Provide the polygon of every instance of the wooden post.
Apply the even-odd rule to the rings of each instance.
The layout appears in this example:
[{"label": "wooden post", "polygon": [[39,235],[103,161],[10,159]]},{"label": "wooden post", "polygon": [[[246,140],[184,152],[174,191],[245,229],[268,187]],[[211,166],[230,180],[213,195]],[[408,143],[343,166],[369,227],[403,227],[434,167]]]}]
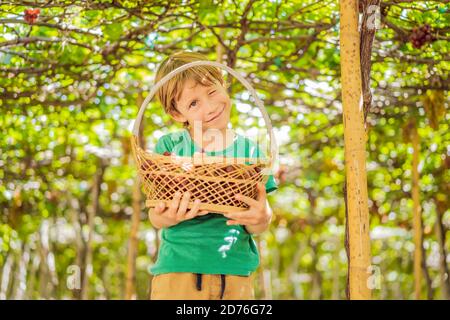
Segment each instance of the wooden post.
[{"label": "wooden post", "polygon": [[340,0],[340,38],[342,94],[345,152],[346,182],[346,195],[348,235],[349,279],[349,299],[371,299],[371,290],[368,286],[369,268],[371,261],[369,230],[369,221],[365,147],[366,141],[364,122],[361,71],[360,60],[360,38],[358,30],[358,1],[352,0]]},{"label": "wooden post", "polygon": [[99,211],[100,203],[101,183],[102,185],[104,173],[106,168],[106,162],[100,158],[96,174],[95,173],[92,189],[92,209],[88,213],[88,224],[89,228],[88,237],[86,245],[86,256],[83,269],[84,273],[82,279],[81,295],[81,299],[84,300],[89,299],[89,279],[93,272],[93,256],[92,258],[93,250],[92,245],[94,234],[94,229],[95,225],[94,220]]},{"label": "wooden post", "polygon": [[[125,296],[126,300],[136,299],[135,287],[136,273],[136,260],[138,248],[138,234],[141,212],[141,183],[139,177],[137,176],[134,183],[132,195],[132,205],[133,211],[131,219],[131,227],[129,241],[127,261],[126,279]],[[144,125],[141,125],[139,137],[140,141],[139,142],[142,147],[145,146],[145,141],[143,135],[143,131]],[[140,107],[143,102],[143,97],[142,92],[139,92],[137,99],[137,106]]]},{"label": "wooden post", "polygon": [[139,177],[136,177],[133,188],[132,199],[132,204],[133,210],[131,228],[129,242],[129,246],[127,264],[126,284],[125,297],[126,300],[136,299],[135,289],[136,271],[136,260],[138,244],[138,231],[140,222],[141,206],[141,197],[140,182]]},{"label": "wooden post", "polygon": [[411,140],[413,149],[412,170],[412,188],[413,210],[413,219],[414,241],[415,246],[414,255],[414,267],[415,299],[420,300],[421,298],[422,269],[422,231],[421,208],[420,204],[419,181],[419,175],[418,168],[419,164],[420,144],[419,137],[416,124],[414,123],[411,134]]}]

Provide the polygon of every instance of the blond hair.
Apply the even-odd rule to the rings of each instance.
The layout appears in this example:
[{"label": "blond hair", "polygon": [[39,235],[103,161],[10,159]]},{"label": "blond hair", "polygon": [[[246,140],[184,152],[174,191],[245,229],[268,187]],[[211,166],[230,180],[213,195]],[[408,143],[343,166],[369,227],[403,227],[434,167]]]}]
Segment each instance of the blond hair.
[{"label": "blond hair", "polygon": [[[179,113],[176,103],[180,98],[182,91],[184,85],[188,79],[191,79],[200,85],[207,86],[219,84],[226,88],[229,86],[224,80],[220,69],[212,66],[195,66],[187,69],[177,74],[162,86],[157,93],[157,97],[167,114]],[[166,58],[160,65],[156,73],[155,82],[156,83],[173,70],[187,63],[203,60],[208,60],[207,57],[199,53],[184,51],[179,51]],[[187,127],[189,125],[186,121],[183,126]]]}]

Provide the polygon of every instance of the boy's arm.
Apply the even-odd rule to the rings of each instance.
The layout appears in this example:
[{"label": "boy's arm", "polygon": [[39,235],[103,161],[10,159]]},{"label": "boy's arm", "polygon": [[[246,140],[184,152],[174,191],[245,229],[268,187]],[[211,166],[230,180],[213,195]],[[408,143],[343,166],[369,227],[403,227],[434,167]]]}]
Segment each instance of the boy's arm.
[{"label": "boy's arm", "polygon": [[245,225],[244,227],[250,234],[254,234],[255,235],[260,234],[267,230],[271,222],[273,212],[267,199],[266,200],[266,209],[269,217],[268,222],[255,225]]},{"label": "boy's arm", "polygon": [[160,203],[155,207],[149,209],[149,219],[153,226],[157,229],[165,228],[173,226],[183,221],[191,219],[201,215],[205,215],[209,213],[207,210],[200,210],[201,203],[198,199],[194,201],[194,204],[190,210],[188,210],[188,206],[190,198],[190,194],[191,193],[187,192],[182,195],[180,192],[176,192],[173,199],[167,207],[164,201]]}]

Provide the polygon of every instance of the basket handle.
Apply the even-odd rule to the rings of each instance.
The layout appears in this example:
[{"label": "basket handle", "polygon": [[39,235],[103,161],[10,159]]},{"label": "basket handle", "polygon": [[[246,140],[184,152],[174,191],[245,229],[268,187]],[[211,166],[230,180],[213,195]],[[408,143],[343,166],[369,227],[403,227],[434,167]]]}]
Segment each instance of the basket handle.
[{"label": "basket handle", "polygon": [[171,71],[156,83],[151,90],[149,94],[143,102],[140,108],[135,122],[133,128],[133,135],[137,137],[139,136],[139,132],[143,116],[146,108],[157,91],[161,87],[177,74],[189,68],[197,66],[206,65],[217,67],[225,70],[239,80],[252,95],[254,97],[255,101],[263,116],[269,135],[269,140],[271,157],[269,160],[270,168],[275,161],[277,153],[277,148],[272,126],[269,116],[261,100],[257,95],[255,90],[247,80],[237,72],[231,68],[221,63],[213,61],[195,61],[183,65]]}]

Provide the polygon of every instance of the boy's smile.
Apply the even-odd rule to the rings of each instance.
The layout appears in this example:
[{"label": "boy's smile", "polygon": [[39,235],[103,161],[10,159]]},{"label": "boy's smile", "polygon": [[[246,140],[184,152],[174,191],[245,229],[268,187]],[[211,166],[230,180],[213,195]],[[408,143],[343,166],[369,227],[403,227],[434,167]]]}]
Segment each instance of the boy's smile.
[{"label": "boy's smile", "polygon": [[225,109],[225,104],[221,109],[219,113],[220,114],[215,115],[209,120],[205,121],[207,122],[208,122],[208,123],[217,119],[221,117],[220,116],[224,113],[223,112]]}]

